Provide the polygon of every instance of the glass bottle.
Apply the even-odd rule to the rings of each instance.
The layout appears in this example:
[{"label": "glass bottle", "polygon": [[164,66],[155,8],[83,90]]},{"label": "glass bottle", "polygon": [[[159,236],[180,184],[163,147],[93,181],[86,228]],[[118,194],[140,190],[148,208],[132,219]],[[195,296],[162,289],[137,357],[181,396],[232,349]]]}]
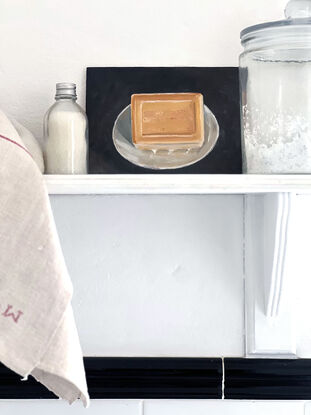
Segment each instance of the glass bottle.
[{"label": "glass bottle", "polygon": [[275,22],[266,23],[250,27],[242,31],[241,40],[244,50],[240,58],[241,111],[243,137],[242,141],[243,157],[243,173],[268,174],[302,174],[311,173],[311,0],[290,0],[285,11],[286,19]]},{"label": "glass bottle", "polygon": [[55,102],[46,113],[44,121],[44,131],[45,143],[44,147],[45,169],[45,173],[50,174],[87,174],[88,144],[88,126],[87,117],[84,111],[76,102],[76,85],[73,83],[56,83],[56,91]]}]

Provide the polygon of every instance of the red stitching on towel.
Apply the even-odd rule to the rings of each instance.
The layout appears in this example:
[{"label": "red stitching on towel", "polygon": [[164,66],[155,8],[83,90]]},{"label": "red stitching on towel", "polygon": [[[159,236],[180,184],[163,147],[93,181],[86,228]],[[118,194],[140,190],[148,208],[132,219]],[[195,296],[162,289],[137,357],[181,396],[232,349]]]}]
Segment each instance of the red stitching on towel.
[{"label": "red stitching on towel", "polygon": [[0,134],[0,138],[1,138],[16,145],[22,149],[32,157],[31,153],[24,147],[15,141],[7,137]]},{"label": "red stitching on towel", "polygon": [[19,318],[20,318],[22,314],[23,316],[23,312],[19,310],[20,311],[17,311],[16,315],[12,312],[9,311],[14,307],[12,305],[8,305],[7,308],[3,314],[2,312],[2,316],[7,317],[12,317],[13,321],[16,323],[18,323]]}]

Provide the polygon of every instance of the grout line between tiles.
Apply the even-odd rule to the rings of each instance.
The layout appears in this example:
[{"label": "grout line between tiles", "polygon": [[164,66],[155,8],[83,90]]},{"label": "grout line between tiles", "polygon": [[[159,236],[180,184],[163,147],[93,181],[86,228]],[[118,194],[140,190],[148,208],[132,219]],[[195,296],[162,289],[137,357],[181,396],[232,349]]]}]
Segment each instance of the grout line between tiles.
[{"label": "grout line between tiles", "polygon": [[140,415],[144,415],[144,400],[141,400],[139,406],[139,413]]},{"label": "grout line between tiles", "polygon": [[222,389],[222,395],[221,399],[224,400],[225,398],[225,361],[223,356],[222,358],[222,385],[221,383]]}]

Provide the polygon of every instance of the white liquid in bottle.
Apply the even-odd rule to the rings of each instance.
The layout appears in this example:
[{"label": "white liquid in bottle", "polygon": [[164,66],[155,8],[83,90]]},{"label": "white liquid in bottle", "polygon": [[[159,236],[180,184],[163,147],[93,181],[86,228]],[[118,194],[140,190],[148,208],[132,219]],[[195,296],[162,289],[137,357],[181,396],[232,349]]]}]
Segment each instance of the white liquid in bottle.
[{"label": "white liquid in bottle", "polygon": [[45,143],[45,149],[44,153],[46,169],[47,174],[87,174],[88,141],[87,132],[88,134],[87,118],[85,112],[76,102],[75,84],[66,83],[56,84],[56,102],[48,111],[45,117],[44,125]]}]

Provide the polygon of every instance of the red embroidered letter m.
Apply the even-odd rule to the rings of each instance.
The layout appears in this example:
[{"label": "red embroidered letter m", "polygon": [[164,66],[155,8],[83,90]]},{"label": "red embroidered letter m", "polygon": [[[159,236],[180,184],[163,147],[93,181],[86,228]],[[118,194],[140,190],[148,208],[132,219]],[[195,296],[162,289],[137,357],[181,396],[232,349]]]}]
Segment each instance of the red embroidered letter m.
[{"label": "red embroidered letter m", "polygon": [[4,313],[1,314],[5,317],[12,317],[13,321],[16,323],[18,323],[19,319],[23,313],[24,312],[18,311],[15,314],[12,312],[11,311],[13,307],[12,305],[8,305],[7,308]]}]

